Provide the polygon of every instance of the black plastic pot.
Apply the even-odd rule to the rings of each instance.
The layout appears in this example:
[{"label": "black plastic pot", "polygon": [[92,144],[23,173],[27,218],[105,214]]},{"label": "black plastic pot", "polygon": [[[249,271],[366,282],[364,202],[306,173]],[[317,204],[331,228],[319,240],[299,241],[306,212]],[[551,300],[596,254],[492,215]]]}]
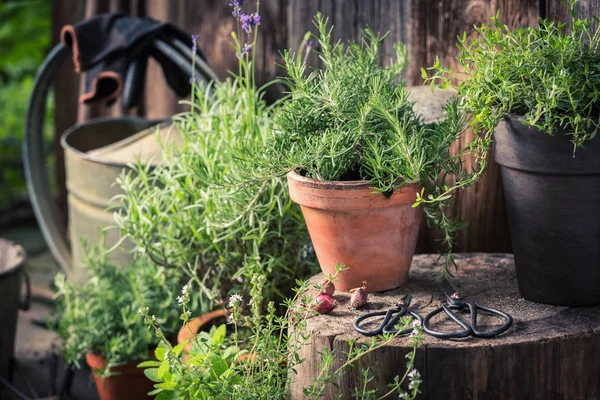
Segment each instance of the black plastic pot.
[{"label": "black plastic pot", "polygon": [[551,136],[534,128],[523,125],[519,117],[509,117],[500,123],[494,135],[493,157],[500,165],[507,207],[519,289],[525,299],[550,304],[575,306],[600,304],[600,137],[587,141],[584,148],[578,148],[575,153],[568,136],[559,131]]}]

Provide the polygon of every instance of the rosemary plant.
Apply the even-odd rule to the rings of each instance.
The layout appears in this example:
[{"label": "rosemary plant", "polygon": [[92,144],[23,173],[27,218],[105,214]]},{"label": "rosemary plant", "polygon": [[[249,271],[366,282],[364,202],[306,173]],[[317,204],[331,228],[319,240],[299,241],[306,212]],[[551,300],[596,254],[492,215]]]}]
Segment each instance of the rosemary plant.
[{"label": "rosemary plant", "polygon": [[[388,196],[396,189],[415,182],[422,187],[414,207],[421,205],[425,191],[427,200],[425,210],[429,222],[439,226],[444,232],[443,244],[446,252],[446,263],[442,271],[442,277],[449,275],[453,262],[451,254],[456,232],[462,225],[455,222],[443,212],[454,191],[472,184],[475,179],[463,168],[462,157],[465,153],[453,156],[449,148],[462,134],[468,125],[465,115],[459,112],[456,99],[446,105],[447,120],[426,125],[414,112],[401,76],[406,62],[406,49],[401,43],[395,44],[396,56],[385,68],[379,65],[381,43],[385,38],[366,28],[361,43],[332,42],[332,28],[322,14],[317,14],[315,24],[318,30],[319,55],[323,65],[322,69],[309,70],[305,62],[307,53],[313,51],[312,46],[307,47],[304,54],[285,51],[283,57],[288,76],[285,80],[290,89],[288,99],[272,113],[277,128],[264,143],[255,147],[245,146],[240,152],[240,163],[248,170],[247,175],[259,181],[282,176],[291,171],[319,180],[369,180],[374,189]],[[450,188],[444,183],[445,176],[454,176],[456,183]]]},{"label": "rosemary plant", "polygon": [[[158,345],[159,339],[145,327],[143,320],[137,314],[139,307],[147,306],[153,314],[153,319],[163,327],[165,337],[173,338],[179,327],[179,308],[173,300],[183,281],[181,272],[158,267],[147,259],[137,260],[127,269],[111,264],[102,245],[88,248],[84,264],[91,277],[82,285],[68,282],[61,273],[55,277],[57,306],[54,313],[59,334],[64,340],[64,353],[68,362],[78,367],[86,353],[96,353],[106,358],[106,367],[97,373],[102,376],[110,376],[112,368],[124,363],[147,359],[149,350]],[[189,302],[199,308],[197,296],[190,297]]]},{"label": "rosemary plant", "polygon": [[[576,18],[575,11],[576,0],[570,0],[571,24],[541,20],[538,26],[527,27],[511,30],[494,16],[490,23],[475,27],[476,36],[468,39],[466,33],[459,37],[457,46],[460,51],[457,59],[463,71],[455,73],[451,68],[443,67],[438,58],[431,68],[422,70],[423,78],[433,86],[436,81],[440,81],[443,87],[454,87],[461,97],[460,108],[473,116],[472,125],[474,132],[480,137],[472,143],[478,159],[484,166],[494,129],[502,118],[511,114],[523,116],[523,123],[550,134],[560,129],[570,135],[575,149],[584,145],[586,141],[595,137],[600,127],[600,104],[599,100],[600,70],[600,29],[591,30],[591,20]],[[434,72],[429,78],[427,70]]]}]

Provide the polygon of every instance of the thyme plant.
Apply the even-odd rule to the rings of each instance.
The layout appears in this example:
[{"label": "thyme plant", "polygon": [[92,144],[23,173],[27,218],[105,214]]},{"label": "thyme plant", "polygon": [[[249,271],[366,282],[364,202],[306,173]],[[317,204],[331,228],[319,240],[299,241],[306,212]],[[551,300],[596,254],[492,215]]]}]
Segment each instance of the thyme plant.
[{"label": "thyme plant", "polygon": [[[97,373],[102,376],[110,376],[112,368],[124,363],[147,359],[149,350],[158,345],[159,341],[145,326],[143,321],[136,313],[141,306],[148,306],[153,314],[153,319],[163,327],[165,337],[173,337],[178,330],[179,320],[179,307],[172,301],[182,284],[182,275],[179,271],[166,269],[158,266],[146,259],[139,259],[128,268],[118,267],[107,260],[106,252],[102,245],[88,247],[84,265],[90,276],[86,282],[80,285],[67,281],[64,275],[60,274],[55,277],[57,305],[54,314],[59,335],[64,339],[64,354],[68,362],[78,367],[86,353],[96,353],[106,358],[106,367]],[[190,303],[199,308],[197,296],[188,298]]]},{"label": "thyme plant", "polygon": [[[422,74],[426,82],[442,82],[441,87],[455,87],[461,99],[460,108],[473,116],[471,125],[478,139],[473,142],[474,151],[480,163],[484,166],[494,130],[502,118],[511,115],[522,115],[524,124],[552,134],[560,130],[571,137],[574,149],[584,146],[585,142],[595,137],[600,127],[600,107],[598,88],[600,84],[600,29],[591,30],[591,20],[576,18],[575,9],[576,0],[570,0],[567,5],[570,9],[571,24],[541,20],[538,26],[519,28],[512,30],[498,20],[498,14],[487,24],[475,27],[476,36],[468,39],[466,33],[459,37],[457,46],[460,52],[457,59],[463,71],[455,73],[450,67],[443,67],[438,58],[431,68],[423,69]],[[432,71],[432,76],[428,77],[427,71]]]},{"label": "thyme plant", "polygon": [[[314,50],[309,46],[304,54],[285,51],[283,57],[288,76],[285,80],[289,88],[289,97],[272,114],[277,127],[265,142],[253,147],[247,145],[240,152],[241,163],[248,171],[247,175],[259,181],[283,176],[290,171],[318,180],[355,180],[362,179],[370,181],[374,190],[389,196],[393,190],[415,183],[421,187],[414,207],[422,203],[423,196],[433,200],[426,202],[425,212],[429,222],[441,228],[444,233],[443,244],[447,255],[442,277],[449,275],[452,262],[451,252],[457,230],[462,226],[451,219],[444,211],[453,192],[474,183],[472,176],[464,169],[461,157],[466,153],[452,155],[449,148],[462,134],[468,125],[465,115],[459,112],[456,98],[446,105],[447,120],[426,125],[420,116],[415,114],[402,75],[406,62],[406,49],[400,42],[395,45],[396,55],[386,67],[379,66],[381,43],[385,38],[366,28],[361,43],[332,42],[332,28],[321,14],[317,14],[315,24],[318,30],[319,56],[323,65],[321,69],[309,69],[305,62],[307,53]],[[442,182],[445,176],[453,176],[457,183],[451,187]]]},{"label": "thyme plant", "polygon": [[[294,297],[285,301],[286,312],[281,316],[277,315],[275,304],[271,301],[264,307],[265,275],[255,275],[251,280],[250,300],[245,304],[241,295],[232,295],[229,304],[234,332],[228,336],[226,326],[212,327],[210,332],[201,332],[194,338],[187,362],[181,355],[186,342],[173,347],[164,336],[159,325],[145,309],[141,310],[148,325],[163,339],[155,354],[156,360],[144,362],[139,366],[145,368],[145,375],[155,382],[155,389],[151,394],[158,400],[171,399],[175,400],[246,399],[288,399],[289,385],[296,377],[295,369],[305,361],[300,358],[299,349],[307,343],[308,337],[304,334],[307,319],[316,315],[311,307],[315,298],[306,293],[310,286],[307,281],[300,281]],[[367,354],[381,349],[395,339],[395,335],[385,335],[360,343],[351,339],[348,354],[337,354],[323,348],[318,366],[319,371],[313,383],[303,390],[306,399],[320,399],[328,388],[335,388],[342,375],[354,367],[354,363]],[[413,325],[412,341],[413,349],[407,356],[406,371],[394,379],[383,394],[379,393],[368,383],[374,378],[367,369],[359,371],[361,378],[353,393],[353,399],[380,399],[394,397],[402,399],[414,399],[419,392],[420,376],[413,366],[417,347],[422,343],[422,330],[419,323]],[[247,341],[241,340],[237,330],[243,327],[252,333]],[[411,326],[411,322],[408,317],[399,323],[401,330]],[[328,278],[334,281],[341,268],[337,267],[337,274]],[[288,330],[289,324],[294,324],[294,330]]]}]

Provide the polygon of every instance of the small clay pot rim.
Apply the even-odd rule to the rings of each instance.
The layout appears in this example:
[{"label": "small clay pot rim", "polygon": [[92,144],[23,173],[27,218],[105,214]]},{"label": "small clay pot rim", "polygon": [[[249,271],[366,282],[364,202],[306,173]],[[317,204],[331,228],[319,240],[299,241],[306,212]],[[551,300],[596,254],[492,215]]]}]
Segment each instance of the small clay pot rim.
[{"label": "small clay pot rim", "polygon": [[308,187],[312,187],[320,189],[335,190],[369,189],[371,189],[372,181],[368,180],[335,181],[319,180],[314,179],[303,176],[292,170],[287,174],[289,178],[299,182],[300,185]]},{"label": "small clay pot rim", "polygon": [[193,340],[203,327],[209,323],[221,318],[225,318],[228,316],[228,312],[224,308],[220,308],[213,311],[200,315],[189,320],[180,330],[177,337],[178,344],[189,341],[184,348],[184,352],[188,355],[191,349]]},{"label": "small clay pot rim", "polygon": [[[131,360],[115,366],[111,368],[111,372],[114,372],[127,375],[132,373],[137,374],[140,370],[138,367],[139,363],[143,362],[144,358],[139,360]],[[97,353],[89,352],[85,354],[85,360],[87,364],[92,370],[93,373],[95,374],[94,370],[99,369],[105,368],[106,364],[106,357]],[[149,360],[153,353],[149,351]]]}]

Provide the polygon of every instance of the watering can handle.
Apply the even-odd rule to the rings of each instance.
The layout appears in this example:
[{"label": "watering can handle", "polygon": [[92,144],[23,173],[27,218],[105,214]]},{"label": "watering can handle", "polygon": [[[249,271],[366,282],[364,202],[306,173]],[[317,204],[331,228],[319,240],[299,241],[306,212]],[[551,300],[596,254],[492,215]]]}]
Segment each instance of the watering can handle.
[{"label": "watering can handle", "polygon": [[[69,245],[66,240],[64,224],[58,218],[59,214],[52,195],[44,162],[45,158],[43,141],[44,133],[44,124],[47,98],[55,76],[65,60],[70,56],[70,50],[62,44],[58,44],[50,52],[38,71],[28,106],[23,147],[23,153],[24,167],[28,190],[34,212],[42,232],[51,251],[64,273],[69,277],[72,272],[72,258]],[[192,71],[191,54],[189,48],[178,41],[166,42],[161,39],[156,39],[152,45],[154,49],[170,59],[183,71],[190,76],[195,75],[204,83],[216,79],[216,75],[201,57],[197,57],[194,69]]]}]

